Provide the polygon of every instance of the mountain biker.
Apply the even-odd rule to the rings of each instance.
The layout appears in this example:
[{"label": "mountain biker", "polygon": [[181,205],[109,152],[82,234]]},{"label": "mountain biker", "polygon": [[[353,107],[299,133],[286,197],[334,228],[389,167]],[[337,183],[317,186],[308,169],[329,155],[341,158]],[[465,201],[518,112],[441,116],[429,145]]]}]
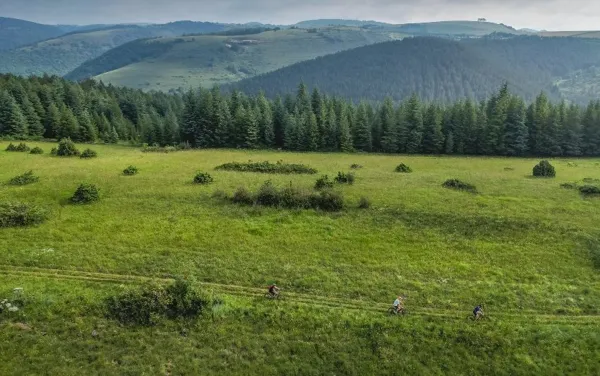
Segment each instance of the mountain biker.
[{"label": "mountain biker", "polygon": [[400,296],[398,296],[394,302],[393,305],[394,312],[397,313],[403,310],[403,298]]},{"label": "mountain biker", "polygon": [[274,284],[273,284],[269,286],[268,292],[271,297],[276,297],[279,295],[279,291],[280,289]]},{"label": "mountain biker", "polygon": [[484,313],[482,309],[481,305],[479,305],[475,307],[473,311],[474,319],[475,320],[477,320],[483,317]]}]

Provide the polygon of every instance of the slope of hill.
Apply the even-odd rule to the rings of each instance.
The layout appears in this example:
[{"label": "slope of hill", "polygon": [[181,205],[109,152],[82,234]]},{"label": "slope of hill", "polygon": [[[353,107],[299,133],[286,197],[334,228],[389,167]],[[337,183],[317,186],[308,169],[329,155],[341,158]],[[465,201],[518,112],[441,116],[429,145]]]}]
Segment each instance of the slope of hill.
[{"label": "slope of hill", "polygon": [[328,93],[359,99],[380,100],[387,96],[398,100],[417,92],[424,99],[449,101],[464,97],[483,98],[495,91],[506,80],[515,92],[530,99],[542,90],[548,90],[559,96],[553,85],[557,77],[566,76],[571,72],[600,62],[600,42],[593,39],[524,37],[506,39],[481,39],[457,41],[437,38],[413,38],[359,48],[301,63],[237,83],[235,87],[250,92],[264,91],[270,96],[294,91],[300,80],[311,86],[317,86]]},{"label": "slope of hill", "polygon": [[221,24],[198,22],[188,22],[184,21],[160,25],[143,26],[133,25],[118,25],[97,30],[85,31],[75,31],[56,38],[47,40],[13,50],[0,53],[0,73],[11,73],[19,75],[43,74],[43,73],[63,75],[74,69],[86,61],[99,56],[103,53],[128,42],[142,38],[163,37],[169,37],[193,33],[209,33],[223,30],[228,26]]},{"label": "slope of hill", "polygon": [[402,34],[387,32],[373,32],[356,28],[340,27],[323,29],[316,32],[299,29],[269,31],[257,34],[233,36],[215,35],[193,36],[136,41],[113,50],[83,65],[69,74],[67,78],[78,80],[93,76],[104,82],[136,88],[165,90],[202,85],[209,86],[237,81],[244,78],[275,70],[294,63],[337,52],[379,42],[402,38]]},{"label": "slope of hill", "polygon": [[10,18],[0,17],[0,51],[8,50],[16,48],[50,38],[54,38],[65,33],[61,28],[54,26],[40,24],[23,20]]}]

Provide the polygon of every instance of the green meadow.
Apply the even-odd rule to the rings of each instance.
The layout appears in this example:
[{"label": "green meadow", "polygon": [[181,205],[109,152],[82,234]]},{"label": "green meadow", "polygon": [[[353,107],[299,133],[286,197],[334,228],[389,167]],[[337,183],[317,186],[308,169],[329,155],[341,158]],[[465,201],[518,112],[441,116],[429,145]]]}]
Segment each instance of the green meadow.
[{"label": "green meadow", "polygon": [[[145,153],[134,147],[93,145],[99,156],[93,159],[51,157],[52,143],[27,143],[45,149],[42,155],[4,151],[9,142],[0,142],[0,201],[35,204],[48,212],[48,220],[34,227],[0,228],[0,300],[14,298],[13,288],[21,287],[22,310],[0,313],[0,374],[121,375],[246,374],[327,375],[403,374],[591,375],[600,373],[600,197],[583,197],[578,190],[560,187],[565,183],[600,185],[600,159],[552,159],[557,178],[532,178],[532,168],[540,159],[305,153],[266,151],[211,150]],[[165,284],[177,276],[195,281],[204,293],[221,301],[194,320],[161,320],[153,327],[124,326],[105,316],[103,299],[151,281]],[[335,186],[343,193],[346,209],[336,213],[236,205],[214,195],[218,190],[231,194],[241,185],[255,192],[267,179],[280,187],[291,185],[311,190],[319,176],[353,171],[355,184]],[[220,164],[252,160],[304,164],[319,170],[316,175],[278,175],[214,170]],[[81,182],[94,184],[100,189],[100,201],[89,205],[72,205],[68,200]],[[386,312],[397,294],[406,296],[406,317],[386,316]],[[476,186],[476,194],[443,188],[441,183],[453,177]],[[6,181],[31,169],[40,181],[24,186],[9,186]],[[275,281],[282,290],[282,300],[265,300],[266,286]],[[466,319],[476,304],[483,304],[486,317],[477,323]],[[197,171],[208,172],[215,182],[203,186],[191,183]],[[138,175],[126,176],[121,172],[131,164],[139,169]],[[394,172],[400,162],[412,167],[413,173]],[[369,209],[357,208],[362,196],[372,202]],[[363,166],[351,171],[352,164]]]}]

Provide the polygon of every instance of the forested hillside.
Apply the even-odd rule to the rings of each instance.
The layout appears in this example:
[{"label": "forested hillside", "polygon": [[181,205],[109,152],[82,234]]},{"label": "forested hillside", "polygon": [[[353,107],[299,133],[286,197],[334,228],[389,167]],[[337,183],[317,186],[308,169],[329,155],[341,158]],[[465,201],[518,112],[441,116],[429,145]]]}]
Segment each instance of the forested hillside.
[{"label": "forested hillside", "polygon": [[236,91],[230,94],[222,94],[219,89],[190,91],[182,95],[169,95],[156,92],[149,94],[137,90],[108,87],[90,80],[80,84],[49,77],[24,79],[11,76],[0,76],[0,136],[13,138],[34,137],[60,138],[69,137],[82,142],[116,142],[120,140],[162,145],[186,144],[192,147],[273,148],[302,151],[353,151],[399,153],[496,155],[589,156],[600,155],[600,101],[596,100],[585,107],[552,102],[542,93],[530,104],[512,93],[504,86],[486,101],[476,102],[467,99],[445,106],[425,103],[415,95],[396,106],[389,98],[377,105],[362,103],[355,105],[345,100],[325,95],[315,89],[310,93],[304,83],[300,85],[295,96],[290,95],[270,101],[264,95],[248,96]]},{"label": "forested hillside", "polygon": [[157,37],[169,37],[193,33],[209,33],[223,30],[228,26],[221,24],[198,22],[176,22],[162,25],[141,26],[133,25],[118,25],[96,30],[71,32],[62,36],[12,50],[0,53],[0,73],[10,73],[20,75],[37,75],[48,74],[65,75],[85,62],[97,57],[113,48],[138,39]]},{"label": "forested hillside", "polygon": [[58,26],[45,25],[18,19],[0,17],[0,51],[8,50],[47,39],[56,37],[65,33]]},{"label": "forested hillside", "polygon": [[143,89],[165,90],[203,86],[207,87],[233,82],[259,74],[272,71],[294,63],[337,52],[379,42],[401,38],[403,35],[390,32],[374,32],[348,27],[337,27],[318,30],[290,29],[284,30],[275,29],[269,31],[259,28],[238,31],[234,30],[218,35],[199,35],[134,41],[107,52],[101,56],[84,64],[66,76],[71,79],[79,80],[93,76],[106,83]]},{"label": "forested hillside", "polygon": [[[300,63],[260,76],[241,81],[234,86],[245,92],[256,93],[262,89],[269,97],[293,91],[298,82],[303,81],[310,86],[317,86],[325,92],[350,98],[356,101],[363,99],[380,101],[389,96],[395,100],[402,100],[415,93],[426,100],[450,102],[463,98],[482,99],[493,93],[506,80],[515,92],[530,101],[542,90],[547,90],[554,99],[561,96],[554,84],[557,79],[574,71],[596,64],[600,65],[600,41],[593,39],[490,36],[485,38],[456,41],[438,38],[411,38],[368,46]],[[597,92],[587,97],[577,96],[578,101],[593,99]]]}]

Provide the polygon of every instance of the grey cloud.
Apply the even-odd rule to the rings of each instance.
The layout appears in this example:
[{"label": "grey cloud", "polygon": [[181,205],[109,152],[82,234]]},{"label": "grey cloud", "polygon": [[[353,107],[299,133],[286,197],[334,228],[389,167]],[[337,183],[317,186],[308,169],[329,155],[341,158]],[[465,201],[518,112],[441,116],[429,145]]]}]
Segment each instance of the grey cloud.
[{"label": "grey cloud", "polygon": [[585,30],[598,28],[597,20],[600,13],[600,2],[589,0],[505,0],[501,1],[475,0],[302,0],[126,0],[0,0],[0,15],[26,19],[46,23],[79,23],[164,22],[187,19],[192,20],[230,22],[247,22],[252,21],[287,24],[307,19],[324,18],[344,18],[377,20],[394,23],[474,19],[485,17],[492,21],[501,22],[518,27],[557,29]]}]

